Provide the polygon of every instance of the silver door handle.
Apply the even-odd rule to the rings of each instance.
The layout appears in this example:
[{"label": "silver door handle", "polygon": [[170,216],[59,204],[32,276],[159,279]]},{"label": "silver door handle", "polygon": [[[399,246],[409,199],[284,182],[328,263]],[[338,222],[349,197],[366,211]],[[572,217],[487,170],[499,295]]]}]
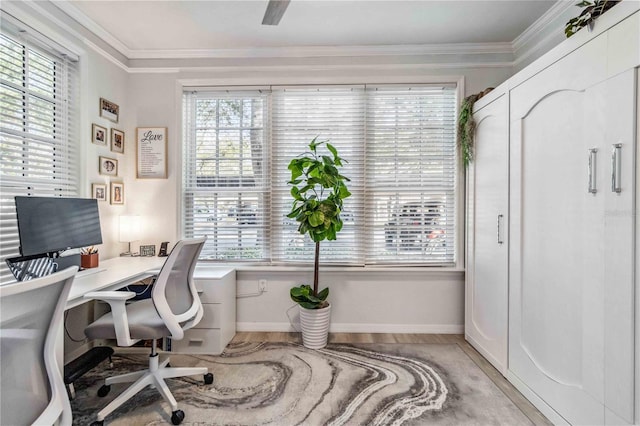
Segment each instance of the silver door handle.
[{"label": "silver door handle", "polygon": [[594,194],[597,192],[596,183],[596,157],[598,149],[596,148],[589,149],[588,172],[588,192]]},{"label": "silver door handle", "polygon": [[503,217],[505,217],[501,214],[498,214],[497,219],[497,243],[499,244],[503,244],[504,242],[502,238],[502,234],[501,232]]},{"label": "silver door handle", "polygon": [[619,193],[621,192],[621,152],[622,144],[618,143],[612,145],[611,168],[612,168],[611,183],[611,188],[612,192]]}]

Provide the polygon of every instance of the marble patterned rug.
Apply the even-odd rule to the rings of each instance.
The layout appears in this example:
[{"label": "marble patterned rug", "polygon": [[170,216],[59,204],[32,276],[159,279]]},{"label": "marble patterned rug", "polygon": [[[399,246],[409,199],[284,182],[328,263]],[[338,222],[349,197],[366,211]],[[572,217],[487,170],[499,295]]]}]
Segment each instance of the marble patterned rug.
[{"label": "marble patterned rug", "polygon": [[[305,425],[420,425],[432,424],[453,425],[531,425],[530,421],[493,383],[456,344],[332,344],[321,350],[310,350],[293,343],[241,343],[230,345],[221,356],[171,354],[171,365],[176,366],[207,366],[214,375],[214,383],[206,386],[200,376],[169,380],[169,386],[186,416],[183,426],[225,425],[272,425],[276,426]],[[72,402],[74,425],[89,425],[94,419],[95,414],[127,386],[113,385],[110,393],[105,399],[95,396],[104,377],[146,368],[146,355],[115,355],[113,370],[104,363],[75,382],[77,397]],[[106,418],[105,425],[153,425],[170,424],[171,409],[155,390],[147,388]]]}]

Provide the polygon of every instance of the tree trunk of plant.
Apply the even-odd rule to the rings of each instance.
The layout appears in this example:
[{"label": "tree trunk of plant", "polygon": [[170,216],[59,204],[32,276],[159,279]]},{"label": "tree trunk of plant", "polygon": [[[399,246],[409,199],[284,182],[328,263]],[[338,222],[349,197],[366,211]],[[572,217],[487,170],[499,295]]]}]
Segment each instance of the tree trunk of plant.
[{"label": "tree trunk of plant", "polygon": [[319,281],[318,283],[319,271],[319,260],[320,246],[320,242],[316,242],[315,251],[314,272],[314,274],[313,295],[317,297],[318,293]]}]

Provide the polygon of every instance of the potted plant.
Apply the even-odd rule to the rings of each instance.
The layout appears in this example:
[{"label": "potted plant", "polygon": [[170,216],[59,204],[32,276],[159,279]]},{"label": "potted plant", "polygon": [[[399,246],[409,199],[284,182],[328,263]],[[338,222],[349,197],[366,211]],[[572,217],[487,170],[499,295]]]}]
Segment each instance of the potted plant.
[{"label": "potted plant", "polygon": [[[327,342],[331,306],[327,300],[329,287],[319,291],[319,264],[320,242],[324,240],[334,240],[344,225],[340,216],[343,206],[343,200],[351,195],[345,183],[350,180],[341,174],[339,169],[346,160],[340,158],[335,147],[326,141],[318,141],[316,136],[309,145],[309,151],[291,160],[288,167],[291,173],[291,180],[287,183],[292,185],[291,192],[293,199],[291,210],[287,217],[294,219],[299,223],[298,232],[309,236],[315,244],[314,277],[313,286],[305,284],[292,288],[290,292],[291,298],[300,305],[300,320],[304,346],[313,349],[325,347]],[[331,155],[319,155],[317,149],[323,145]]]}]

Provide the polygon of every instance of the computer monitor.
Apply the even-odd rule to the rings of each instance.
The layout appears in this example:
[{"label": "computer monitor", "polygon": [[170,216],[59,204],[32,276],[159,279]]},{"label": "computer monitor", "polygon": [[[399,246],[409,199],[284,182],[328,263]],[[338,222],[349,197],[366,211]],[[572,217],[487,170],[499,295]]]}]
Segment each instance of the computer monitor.
[{"label": "computer monitor", "polygon": [[100,221],[97,200],[93,199],[53,197],[32,197],[16,196],[15,200],[20,244],[20,252],[22,256],[29,256],[46,254],[52,256],[69,249],[86,247],[102,243]]}]

